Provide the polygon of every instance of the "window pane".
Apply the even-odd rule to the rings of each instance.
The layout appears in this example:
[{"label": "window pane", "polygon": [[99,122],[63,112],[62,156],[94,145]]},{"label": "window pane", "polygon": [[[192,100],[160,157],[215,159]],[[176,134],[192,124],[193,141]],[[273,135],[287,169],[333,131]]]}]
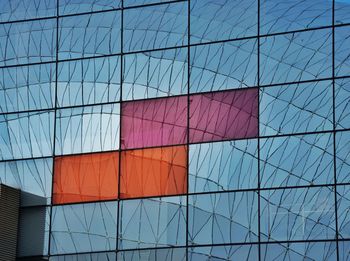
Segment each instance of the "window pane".
[{"label": "window pane", "polygon": [[187,2],[176,3],[129,9],[124,10],[124,37],[123,50],[128,51],[145,50],[169,47],[181,46],[182,45],[187,44],[187,32],[188,28],[187,23]]},{"label": "window pane", "polygon": [[259,259],[258,245],[240,245],[234,246],[226,245],[228,246],[223,246],[201,247],[194,247],[189,249],[189,254],[188,261],[201,261],[205,260],[208,261],[231,260],[236,260],[255,261]]},{"label": "window pane", "polygon": [[349,76],[350,74],[350,26],[345,26],[347,27],[340,27],[335,29],[335,72],[336,76]]},{"label": "window pane", "polygon": [[117,202],[106,202],[102,203],[79,204],[63,206],[57,206],[52,208],[51,246],[50,251],[51,254],[60,254],[85,252],[102,251],[115,250],[116,246],[116,229],[117,225],[116,221],[117,215]]},{"label": "window pane", "polygon": [[37,18],[53,16],[56,16],[56,0],[30,0],[32,1],[24,0],[1,0],[0,18],[0,22],[4,22],[20,20]]},{"label": "window pane", "polygon": [[179,97],[175,97],[149,100],[129,102],[122,103],[122,129],[121,131],[122,149],[149,147],[184,144],[187,140],[187,106],[188,100],[186,96]]},{"label": "window pane", "polygon": [[5,184],[12,187],[17,188],[21,190],[21,206],[25,206],[44,205],[50,204],[51,200],[52,172],[52,158],[43,158],[45,159],[22,160],[14,161],[10,161],[0,162],[0,183]]},{"label": "window pane", "polygon": [[275,261],[290,260],[297,261],[314,260],[318,260],[337,261],[337,251],[335,242],[308,242],[306,243],[295,243],[273,244],[266,244],[261,246],[261,260],[266,261],[274,260]]},{"label": "window pane", "polygon": [[196,142],[217,141],[253,137],[258,136],[258,89],[253,89],[229,91],[204,94],[199,94],[190,96],[190,142],[194,143]]},{"label": "window pane", "polygon": [[262,139],[260,144],[261,148],[261,152],[260,156],[261,162],[260,168],[261,178],[261,187],[265,187],[300,186],[322,184],[331,184],[334,182],[333,163],[333,138],[332,134],[318,134],[314,135],[293,136],[276,138]]},{"label": "window pane", "polygon": [[332,39],[331,35],[332,31],[329,29],[318,30],[294,33],[261,38],[261,45],[260,74],[261,84],[267,84],[293,82],[331,77],[332,73]]},{"label": "window pane", "polygon": [[11,114],[0,115],[0,158],[1,160],[51,156],[52,155],[53,143],[54,111],[38,111],[38,112]]},{"label": "window pane", "polygon": [[81,254],[75,255],[68,255],[52,256],[48,259],[51,261],[98,261],[115,261],[116,259],[116,254],[113,252],[104,252],[100,253]]},{"label": "window pane", "polygon": [[350,23],[350,1],[348,0],[335,0],[335,23],[337,24],[341,24]]},{"label": "window pane", "polygon": [[116,260],[125,261],[158,261],[156,260],[163,261],[186,261],[186,248],[163,248],[161,249],[140,250],[130,251],[124,251],[118,252],[118,259]]},{"label": "window pane", "polygon": [[69,109],[62,109],[57,111],[56,120],[56,155],[61,155],[66,154],[103,151],[116,150],[119,148],[119,104],[110,104],[106,105],[101,105],[81,107]]},{"label": "window pane", "polygon": [[90,59],[58,63],[57,102],[59,107],[83,105],[120,101],[120,57],[118,56],[111,57]]},{"label": "window pane", "polygon": [[175,195],[187,193],[187,146],[174,146],[170,147],[166,147],[134,150],[122,151],[120,185],[120,198],[127,198]]},{"label": "window pane", "polygon": [[159,198],[135,200],[125,200],[120,202],[119,233],[119,249],[152,248],[156,247],[177,246],[186,245],[186,197],[167,197],[165,198]]},{"label": "window pane", "polygon": [[307,240],[328,239],[335,239],[335,231],[334,190],[330,187],[316,187],[314,188],[282,189],[261,191],[261,240],[266,241]]},{"label": "window pane", "polygon": [[206,143],[194,145],[190,145],[189,160],[189,190],[191,193],[202,192],[219,191],[239,189],[256,188],[257,186],[258,161],[257,154],[257,140],[242,140],[240,141],[221,142],[211,143]]},{"label": "window pane", "polygon": [[55,64],[39,64],[41,65],[26,66],[2,68],[0,70],[0,112],[14,112],[32,110],[49,109],[54,107],[55,99]]},{"label": "window pane", "polygon": [[341,129],[350,128],[350,79],[348,78],[344,78],[346,79],[341,79],[335,80],[335,115],[336,125],[337,129]]},{"label": "window pane", "polygon": [[350,259],[350,241],[339,241],[339,260],[344,261],[349,261]]},{"label": "window pane", "polygon": [[189,245],[195,245],[253,242],[258,240],[258,200],[256,192],[236,192],[234,193],[216,193],[201,195],[193,195],[189,196]]},{"label": "window pane", "polygon": [[344,238],[350,239],[350,185],[345,185],[347,186],[337,186],[337,205],[338,217],[337,215],[338,221],[338,237],[343,239]]},{"label": "window pane", "polygon": [[65,17],[60,19],[59,42],[59,59],[63,59],[87,57],[115,54],[120,52],[120,37],[121,11],[112,11],[114,12],[98,13],[94,14]]},{"label": "window pane", "polygon": [[170,96],[183,94],[187,94],[188,69],[187,52],[187,48],[177,48],[179,49],[174,49],[159,51],[139,53],[127,55],[123,56],[124,69],[123,76],[123,100],[131,100]]},{"label": "window pane", "polygon": [[257,34],[258,2],[254,0],[238,1],[240,0],[191,0],[191,43],[214,41],[238,38],[245,37]]},{"label": "window pane", "polygon": [[267,135],[286,134],[330,130],[333,128],[332,120],[333,118],[333,87],[331,81],[324,81],[293,85],[284,85],[273,87],[260,88],[260,135]]},{"label": "window pane", "polygon": [[349,176],[350,170],[350,131],[345,131],[347,132],[337,132],[336,135],[336,164],[337,182],[340,183],[349,183],[350,181],[350,174]]},{"label": "window pane", "polygon": [[109,200],[118,198],[118,194],[119,156],[118,152],[108,152],[104,153],[94,153],[82,155],[55,157],[55,172],[53,187],[53,204],[59,204],[76,202]]},{"label": "window pane", "polygon": [[56,19],[46,19],[44,20],[40,20],[17,23],[9,24],[0,24],[0,66],[4,66],[20,64],[54,61],[56,57]]},{"label": "window pane", "polygon": [[60,15],[72,14],[97,11],[108,10],[116,9],[121,7],[121,1],[123,0],[59,0],[59,7]]},{"label": "window pane", "polygon": [[253,40],[244,40],[204,45],[192,46],[191,49],[191,63],[190,92],[193,93],[243,88],[257,85],[257,42],[254,38]]},{"label": "window pane", "polygon": [[332,25],[332,1],[324,0],[296,0],[292,1],[286,0],[261,0],[261,33],[266,34],[312,28]]},{"label": "window pane", "polygon": [[151,4],[160,3],[172,2],[174,0],[123,0],[124,2],[124,7],[134,6],[143,5],[147,5]]}]

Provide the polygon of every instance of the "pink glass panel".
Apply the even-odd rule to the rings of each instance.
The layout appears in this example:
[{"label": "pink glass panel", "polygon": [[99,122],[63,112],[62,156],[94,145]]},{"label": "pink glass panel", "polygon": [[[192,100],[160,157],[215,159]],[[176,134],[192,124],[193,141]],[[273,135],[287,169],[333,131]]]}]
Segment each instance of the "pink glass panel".
[{"label": "pink glass panel", "polygon": [[121,137],[122,143],[121,145],[122,149],[137,148],[160,146],[182,144],[186,143],[187,139],[187,96],[177,97],[167,98],[128,102],[122,103],[122,124]]},{"label": "pink glass panel", "polygon": [[190,98],[190,143],[198,142],[213,141],[254,137],[258,136],[258,88],[253,89],[219,92],[206,94],[192,95]]}]

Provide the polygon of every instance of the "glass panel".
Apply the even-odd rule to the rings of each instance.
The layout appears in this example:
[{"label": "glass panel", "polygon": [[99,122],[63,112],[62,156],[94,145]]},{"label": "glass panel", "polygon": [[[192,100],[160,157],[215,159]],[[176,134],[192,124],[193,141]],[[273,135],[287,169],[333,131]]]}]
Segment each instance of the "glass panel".
[{"label": "glass panel", "polygon": [[120,8],[122,0],[59,0],[59,7],[60,15],[72,14],[88,12],[92,12],[106,10],[110,10]]},{"label": "glass panel", "polygon": [[121,48],[120,44],[121,18],[121,11],[112,11],[114,12],[98,13],[94,14],[73,16],[61,18],[59,22],[60,29],[59,32],[59,59],[65,59],[97,56],[114,54],[119,53]]},{"label": "glass panel", "polygon": [[3,24],[0,25],[0,66],[6,66],[11,65],[32,63],[41,62],[54,61],[56,57],[56,19],[46,19],[44,20],[40,20],[17,23]]},{"label": "glass panel", "polygon": [[[287,260],[300,261],[310,260],[317,261],[325,260],[330,261],[336,261],[337,257],[336,242],[307,242],[305,243],[295,243],[273,244],[263,244],[261,247],[261,260],[266,261],[274,260],[275,261],[283,261]],[[339,260],[346,261],[341,259]]]},{"label": "glass panel", "polygon": [[336,128],[339,129],[343,129],[350,128],[350,79],[348,78],[343,78],[345,79],[341,79],[335,80],[335,112]]},{"label": "glass panel", "polygon": [[335,76],[349,76],[350,74],[350,26],[345,26],[347,27],[343,27],[335,28]]},{"label": "glass panel", "polygon": [[332,32],[329,28],[322,30],[318,30],[294,33],[261,38],[260,74],[261,84],[266,84],[294,82],[331,77],[332,73]]},{"label": "glass panel", "polygon": [[67,109],[62,109],[57,111],[56,120],[56,155],[91,152],[114,150],[119,149],[119,118],[120,104],[109,104],[107,105],[102,105],[90,106]]},{"label": "glass panel", "polygon": [[256,192],[233,192],[231,193],[216,193],[200,195],[193,195],[189,196],[189,244],[192,245],[215,244],[232,243],[253,242],[258,240],[258,198]]},{"label": "glass panel", "polygon": [[186,248],[165,248],[161,249],[140,250],[130,251],[124,251],[118,252],[118,259],[116,260],[125,261],[186,261]]},{"label": "glass panel", "polygon": [[191,0],[191,43],[207,42],[245,37],[257,34],[258,2],[255,0],[247,0],[243,1],[237,0]]},{"label": "glass panel", "polygon": [[120,97],[120,57],[118,56],[111,57],[90,59],[59,63],[58,67],[57,102],[59,107],[83,105],[112,102],[119,101]]},{"label": "glass panel", "polygon": [[243,88],[257,85],[257,40],[253,39],[251,40],[244,40],[204,45],[192,46],[191,49],[191,63],[190,92],[193,93]]},{"label": "glass panel", "polygon": [[289,134],[294,133],[331,130],[333,127],[332,121],[333,115],[333,87],[331,81],[324,81],[293,85],[284,85],[273,87],[260,88],[260,135],[266,135]]},{"label": "glass panel", "polygon": [[4,22],[20,20],[37,18],[53,16],[56,16],[56,0],[30,0],[32,1],[24,0],[1,0],[0,3],[1,7],[0,12],[0,22]]},{"label": "glass panel", "polygon": [[122,0],[124,1],[124,5],[125,7],[141,5],[147,5],[151,4],[160,3],[172,2],[174,0]]},{"label": "glass panel", "polygon": [[145,99],[149,98],[170,96],[182,94],[187,94],[188,69],[187,52],[187,48],[179,48],[177,49],[173,49],[160,51],[139,53],[127,55],[123,56],[124,67],[123,78],[123,100]]},{"label": "glass panel", "polygon": [[0,160],[15,159],[38,157],[51,156],[52,154],[53,143],[54,111],[39,111],[37,112],[0,115]]},{"label": "glass panel", "polygon": [[187,2],[176,3],[129,9],[124,10],[124,37],[123,50],[128,51],[145,50],[169,47],[181,46],[187,44],[187,32],[188,28],[187,21]]},{"label": "glass panel", "polygon": [[339,241],[338,244],[339,244],[338,248],[339,254],[339,260],[344,261],[349,261],[350,259],[350,241]]},{"label": "glass panel", "polygon": [[39,64],[41,65],[26,66],[2,68],[0,70],[0,112],[4,113],[31,110],[49,109],[54,107],[55,99],[55,71],[56,67],[55,64]]},{"label": "glass panel", "polygon": [[186,143],[187,139],[187,104],[188,100],[186,96],[179,97],[175,97],[140,101],[122,103],[122,129],[121,131],[122,149],[149,147],[182,144]]},{"label": "glass panel", "polygon": [[69,255],[52,256],[48,259],[51,261],[116,261],[116,254],[113,252],[104,252],[100,253],[91,253],[87,254]]},{"label": "glass panel", "polygon": [[189,189],[190,193],[217,191],[240,189],[257,188],[258,176],[257,140],[242,140],[240,141],[221,142],[200,144],[194,145],[190,145],[189,160]]},{"label": "glass panel", "polygon": [[336,167],[337,179],[337,183],[350,183],[350,174],[349,176],[350,170],[350,131],[345,131],[347,132],[337,132],[336,135]]},{"label": "glass panel", "polygon": [[115,250],[116,246],[117,209],[118,203],[116,202],[106,202],[102,203],[79,204],[63,206],[57,206],[52,208],[51,244],[50,253],[55,254],[75,253],[84,252],[102,251]]},{"label": "glass panel", "polygon": [[168,197],[166,198],[161,198],[129,200],[124,200],[120,202],[119,232],[119,249],[152,248],[156,247],[177,246],[186,245],[186,197]]},{"label": "glass panel", "polygon": [[264,241],[309,240],[328,239],[335,239],[335,217],[334,190],[330,187],[313,187],[315,188],[282,189],[261,191],[261,211],[260,215],[261,229],[261,239]]},{"label": "glass panel", "polygon": [[350,23],[350,0],[334,0],[335,2],[335,23],[337,24],[341,24]]},{"label": "glass panel", "polygon": [[192,95],[190,98],[190,142],[195,143],[195,142],[216,141],[241,138],[256,137],[258,134],[258,89],[254,89],[229,91],[196,95]]},{"label": "glass panel", "polygon": [[50,204],[51,200],[52,172],[52,158],[43,158],[45,159],[22,160],[14,161],[10,161],[0,162],[0,183],[16,188],[21,190],[21,206],[25,206],[44,205]]},{"label": "glass panel", "polygon": [[118,198],[118,183],[119,161],[119,152],[108,152],[106,153],[96,153],[83,155],[56,157],[55,160],[55,172],[53,188],[53,204],[58,204],[89,201],[98,201],[114,199]]},{"label": "glass panel", "polygon": [[338,220],[338,237],[341,238],[350,238],[350,186],[346,185],[348,186],[337,186],[337,194]]},{"label": "glass panel", "polygon": [[172,147],[169,147],[146,149],[122,151],[120,185],[120,198],[127,198],[174,195],[179,194],[185,194],[187,191],[187,146],[176,146]]},{"label": "glass panel", "polygon": [[258,245],[239,245],[235,246],[226,245],[222,246],[202,247],[194,247],[189,249],[189,255],[188,260],[191,261],[204,261],[202,260],[210,261],[233,260],[237,260],[254,261],[259,260],[259,254]]},{"label": "glass panel", "polygon": [[261,148],[260,158],[261,160],[260,172],[261,176],[261,187],[303,186],[321,184],[331,184],[334,182],[333,151],[333,134],[316,134],[314,135],[293,136],[276,138],[262,139],[260,144]]},{"label": "glass panel", "polygon": [[261,15],[260,29],[262,34],[266,34],[313,28],[332,25],[332,0],[295,0],[291,1],[287,0],[261,0],[261,5],[260,9]]}]

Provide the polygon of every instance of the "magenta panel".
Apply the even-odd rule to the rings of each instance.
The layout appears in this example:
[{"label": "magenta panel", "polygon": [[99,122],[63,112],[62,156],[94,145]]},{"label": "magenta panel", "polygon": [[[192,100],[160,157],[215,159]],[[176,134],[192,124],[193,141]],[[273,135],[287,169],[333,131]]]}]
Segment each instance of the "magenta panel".
[{"label": "magenta panel", "polygon": [[213,141],[254,137],[258,135],[258,88],[252,88],[254,89],[229,91],[195,95],[190,97],[190,143],[198,142]]},{"label": "magenta panel", "polygon": [[138,101],[128,102],[122,103],[122,124],[121,137],[122,143],[121,145],[122,149],[138,148],[159,146],[183,144],[187,142],[187,96],[182,96],[180,97],[176,97]]}]

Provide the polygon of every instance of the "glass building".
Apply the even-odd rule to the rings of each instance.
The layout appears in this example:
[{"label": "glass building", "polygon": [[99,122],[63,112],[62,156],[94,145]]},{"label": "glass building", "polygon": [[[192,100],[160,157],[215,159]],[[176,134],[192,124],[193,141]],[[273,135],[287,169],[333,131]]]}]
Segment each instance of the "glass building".
[{"label": "glass building", "polygon": [[36,0],[0,0],[0,182],[22,190],[17,253],[19,259],[60,261],[65,260],[180,261],[259,260],[350,260],[350,0]]}]

